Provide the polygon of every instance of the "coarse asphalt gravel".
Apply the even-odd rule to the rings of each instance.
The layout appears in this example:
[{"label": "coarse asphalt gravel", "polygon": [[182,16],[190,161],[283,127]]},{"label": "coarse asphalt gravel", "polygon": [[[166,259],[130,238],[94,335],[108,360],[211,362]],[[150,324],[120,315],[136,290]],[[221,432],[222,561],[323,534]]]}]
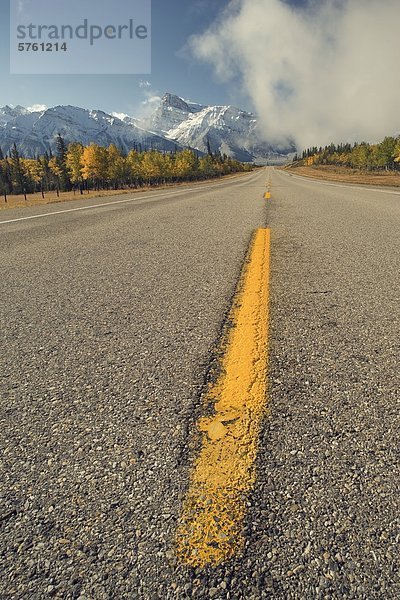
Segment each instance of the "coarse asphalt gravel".
[{"label": "coarse asphalt gravel", "polygon": [[[64,598],[152,598],[165,596],[173,579],[173,570],[168,559],[183,495],[188,484],[189,447],[193,434],[199,391],[254,229],[265,223],[266,208],[261,198],[265,176],[263,171],[205,185],[133,195],[130,203],[122,202],[119,195],[113,205],[0,225],[1,278],[0,433],[3,456],[1,479],[0,545],[1,551],[0,598]],[[75,208],[83,204],[72,202],[37,208],[2,211],[0,221]],[[84,206],[96,204],[93,199],[84,201]]]},{"label": "coarse asphalt gravel", "polygon": [[[399,564],[399,349],[400,195],[323,184],[272,170],[272,201],[263,200],[268,171],[263,171],[189,191],[142,194],[128,203],[1,225],[3,220],[60,210],[60,206],[0,212],[1,291],[0,442],[2,453],[0,504],[0,598],[151,599],[211,598],[236,600],[334,598],[395,600],[400,597]],[[254,228],[271,227],[271,306],[269,411],[261,434],[256,485],[248,501],[245,554],[217,568],[194,570],[176,563],[173,551],[174,535],[196,445],[195,421],[201,410],[199,394]]]}]

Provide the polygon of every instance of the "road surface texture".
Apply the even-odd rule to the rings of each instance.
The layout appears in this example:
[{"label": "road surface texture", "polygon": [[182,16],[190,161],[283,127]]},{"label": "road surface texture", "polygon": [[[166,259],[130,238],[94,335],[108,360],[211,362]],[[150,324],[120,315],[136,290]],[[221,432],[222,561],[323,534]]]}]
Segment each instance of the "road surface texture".
[{"label": "road surface texture", "polygon": [[[324,184],[272,171],[272,200],[263,200],[268,173],[265,169],[236,179],[112,199],[3,211],[0,215],[1,280],[0,441],[2,452],[0,501],[0,599],[186,599],[333,598],[396,599],[400,596],[398,543],[399,539],[399,270],[400,194]],[[195,422],[201,413],[200,392],[255,228],[271,227],[270,410],[261,434],[256,485],[248,501],[245,552],[219,567],[195,569],[176,563],[174,540],[192,461],[198,449]],[[76,207],[104,205],[79,211]]]}]

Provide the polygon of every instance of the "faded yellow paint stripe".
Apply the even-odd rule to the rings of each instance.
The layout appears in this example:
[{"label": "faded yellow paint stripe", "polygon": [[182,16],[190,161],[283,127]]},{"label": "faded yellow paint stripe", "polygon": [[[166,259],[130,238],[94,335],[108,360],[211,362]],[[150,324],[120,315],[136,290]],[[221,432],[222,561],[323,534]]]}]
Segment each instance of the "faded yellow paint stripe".
[{"label": "faded yellow paint stripe", "polygon": [[212,406],[212,416],[200,419],[198,426],[203,433],[201,451],[195,462],[177,533],[177,555],[183,562],[193,566],[203,567],[208,564],[218,564],[240,551],[244,544],[243,529],[247,496],[255,481],[255,461],[257,453],[260,425],[266,412],[267,386],[269,271],[270,229],[259,229],[254,236],[249,259],[241,279],[241,283],[228,319],[233,325],[228,334],[221,366],[221,373],[204,398],[206,407]]}]

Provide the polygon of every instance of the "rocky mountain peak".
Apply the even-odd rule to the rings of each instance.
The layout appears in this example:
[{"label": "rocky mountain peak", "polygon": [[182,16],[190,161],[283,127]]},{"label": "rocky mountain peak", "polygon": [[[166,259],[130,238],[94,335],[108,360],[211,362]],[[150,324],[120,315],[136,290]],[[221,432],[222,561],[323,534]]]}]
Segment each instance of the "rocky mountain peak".
[{"label": "rocky mountain peak", "polygon": [[167,107],[173,108],[187,112],[192,112],[188,104],[181,98],[168,92],[162,97],[162,106]]}]

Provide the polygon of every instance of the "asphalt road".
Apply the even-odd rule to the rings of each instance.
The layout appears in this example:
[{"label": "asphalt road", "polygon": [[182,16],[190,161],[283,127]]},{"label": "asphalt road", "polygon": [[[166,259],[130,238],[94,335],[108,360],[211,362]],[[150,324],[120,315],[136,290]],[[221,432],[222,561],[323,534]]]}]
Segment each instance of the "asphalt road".
[{"label": "asphalt road", "polygon": [[[399,539],[399,270],[400,193],[321,184],[272,171],[272,201],[262,200],[268,173],[264,170],[237,179],[136,195],[0,212],[0,255],[1,259],[0,440],[2,451],[0,505],[0,598],[144,599],[187,598],[377,598],[394,599],[400,596],[398,545]],[[245,554],[217,568],[196,571],[175,563],[173,541],[196,445],[195,422],[201,411],[199,395],[255,227],[271,227],[270,411],[261,435],[257,484],[248,501]]]}]

